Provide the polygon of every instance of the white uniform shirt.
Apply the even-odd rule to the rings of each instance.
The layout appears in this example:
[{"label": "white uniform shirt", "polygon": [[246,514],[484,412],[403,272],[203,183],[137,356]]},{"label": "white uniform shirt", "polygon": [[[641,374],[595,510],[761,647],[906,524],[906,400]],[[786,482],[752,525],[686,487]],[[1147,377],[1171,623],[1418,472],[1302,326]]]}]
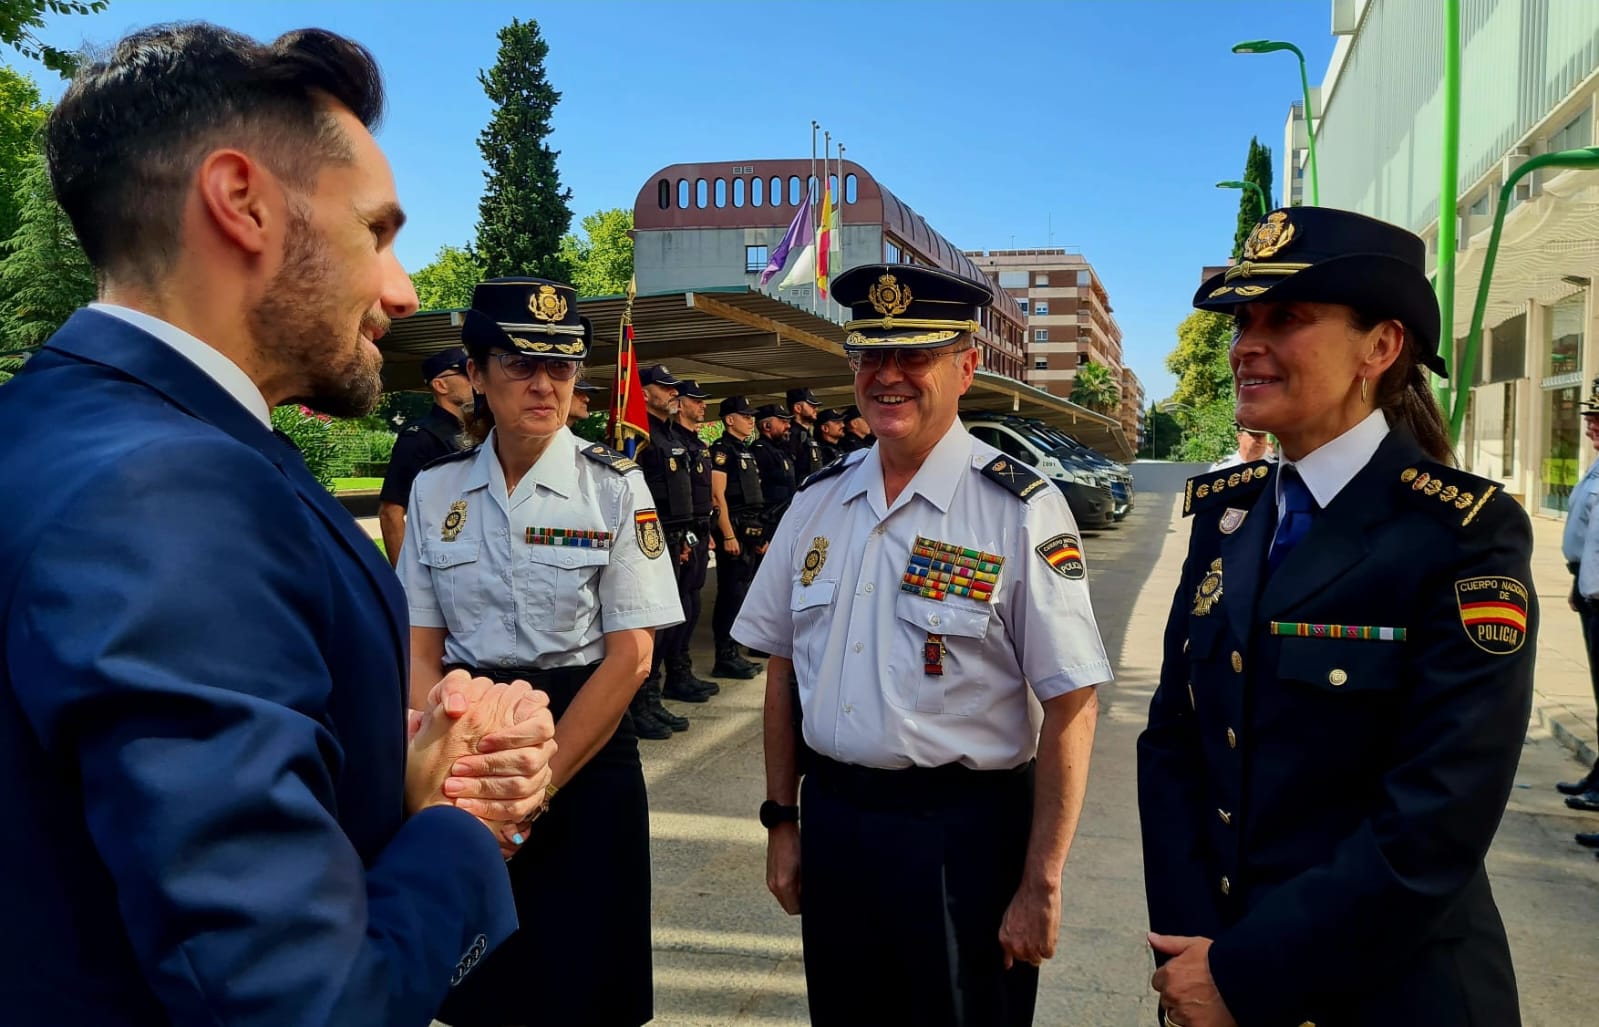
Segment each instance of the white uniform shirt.
[{"label": "white uniform shirt", "polygon": [[[1110,669],[1092,611],[1075,522],[1061,492],[1046,483],[1024,499],[981,474],[1000,451],[971,437],[957,420],[897,499],[887,505],[878,448],[849,455],[845,468],[794,495],[732,628],[738,642],[794,661],[807,745],[837,762],[884,768],[962,763],[983,770],[1014,768],[1035,756],[1042,712],[1038,702],[1111,679]],[[1004,557],[989,603],[953,594],[939,600],[901,590],[917,537]],[[943,636],[942,674],[927,673],[928,633]],[[1061,570],[1055,569],[1039,549],[1056,554]]]},{"label": "white uniform shirt", "polygon": [[[1568,514],[1562,537],[1562,554],[1567,563],[1580,563],[1578,591],[1588,597],[1590,589],[1599,593],[1599,530],[1599,518],[1594,517],[1595,507],[1599,502],[1599,461],[1595,461],[1574,487],[1568,499]],[[1585,567],[1588,571],[1586,583],[1581,572]]]},{"label": "white uniform shirt", "polygon": [[[683,620],[670,556],[661,553],[665,537],[641,471],[621,472],[584,454],[585,444],[563,427],[509,497],[492,434],[476,451],[422,470],[411,490],[404,543],[397,569],[406,592],[412,626],[446,628],[445,662],[478,667],[522,667],[542,669],[593,664],[604,657],[604,632],[670,626]],[[593,533],[594,546],[551,544],[575,531]]]}]

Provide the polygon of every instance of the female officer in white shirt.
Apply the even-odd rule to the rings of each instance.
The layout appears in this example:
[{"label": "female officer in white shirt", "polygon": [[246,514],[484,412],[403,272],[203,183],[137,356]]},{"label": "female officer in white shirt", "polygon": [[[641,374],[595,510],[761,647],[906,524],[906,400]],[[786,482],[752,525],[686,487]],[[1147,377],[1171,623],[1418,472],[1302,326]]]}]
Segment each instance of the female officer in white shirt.
[{"label": "female officer in white shirt", "polygon": [[655,630],[681,621],[680,603],[657,512],[637,465],[606,447],[578,440],[565,425],[573,390],[591,335],[571,287],[535,278],[488,280],[477,287],[462,330],[473,388],[480,394],[467,429],[483,440],[476,448],[436,461],[417,478],[410,499],[407,534],[399,565],[411,616],[412,692],[428,689],[445,668],[464,667],[502,682],[524,678],[548,693],[557,722],[551,805],[525,832],[525,843],[508,864],[522,928],[455,986],[439,1017],[455,1027],[531,1022],[631,1027],[652,1019],[647,803],[636,738],[626,709],[649,667]]}]

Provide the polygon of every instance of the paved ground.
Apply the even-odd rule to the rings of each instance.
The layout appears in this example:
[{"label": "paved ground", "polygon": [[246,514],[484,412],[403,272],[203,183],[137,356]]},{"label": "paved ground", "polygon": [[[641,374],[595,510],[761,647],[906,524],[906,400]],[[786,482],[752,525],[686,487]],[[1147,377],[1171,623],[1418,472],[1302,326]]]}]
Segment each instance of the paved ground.
[{"label": "paved ground", "polygon": [[[761,680],[724,684],[722,694],[703,706],[675,705],[694,719],[690,731],[667,742],[646,743],[645,761],[652,806],[657,1024],[667,1027],[759,1027],[807,1023],[798,923],[781,912],[764,888],[764,834],[753,814],[763,796],[760,731]],[[1182,465],[1138,464],[1139,507],[1121,527],[1085,537],[1096,610],[1118,676],[1115,685],[1102,691],[1102,712],[1085,815],[1066,870],[1064,918],[1056,957],[1044,970],[1036,1022],[1042,1027],[1146,1027],[1155,1020],[1146,981],[1153,966],[1143,942],[1144,915],[1135,792],[1134,745],[1158,671],[1161,633],[1186,541],[1186,523],[1176,515],[1175,495],[1191,469]],[[1547,619],[1540,644],[1539,707],[1528,735],[1515,791],[1490,858],[1490,871],[1511,940],[1527,1027],[1565,1027],[1588,1023],[1599,1004],[1599,939],[1592,927],[1599,905],[1599,861],[1570,841],[1574,830],[1599,830],[1599,817],[1567,811],[1551,785],[1583,769],[1550,733],[1554,717],[1563,717],[1592,744],[1594,713],[1575,619],[1564,607],[1557,525],[1539,524],[1535,578]],[[709,668],[709,637],[705,634],[700,669]]]}]

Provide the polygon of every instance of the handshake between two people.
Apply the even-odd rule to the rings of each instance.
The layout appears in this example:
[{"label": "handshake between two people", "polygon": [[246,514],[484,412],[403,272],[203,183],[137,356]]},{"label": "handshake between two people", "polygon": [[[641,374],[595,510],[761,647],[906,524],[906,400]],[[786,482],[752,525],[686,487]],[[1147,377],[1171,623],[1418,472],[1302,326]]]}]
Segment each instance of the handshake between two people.
[{"label": "handshake between two people", "polygon": [[555,724],[547,695],[521,680],[501,685],[458,669],[444,676],[429,693],[427,710],[409,710],[405,797],[407,816],[436,805],[455,806],[477,817],[494,833],[504,856],[509,859],[524,842],[529,824],[545,809],[552,773],[549,763],[556,750]]}]

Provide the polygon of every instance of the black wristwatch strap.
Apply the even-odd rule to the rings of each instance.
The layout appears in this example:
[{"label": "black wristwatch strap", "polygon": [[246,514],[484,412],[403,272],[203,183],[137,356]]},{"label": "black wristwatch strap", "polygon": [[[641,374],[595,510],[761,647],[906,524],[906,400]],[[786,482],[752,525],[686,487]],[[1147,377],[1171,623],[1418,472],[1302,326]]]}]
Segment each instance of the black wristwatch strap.
[{"label": "black wristwatch strap", "polygon": [[799,819],[799,807],[792,805],[784,805],[769,799],[762,803],[759,812],[759,817],[761,824],[769,830],[783,823],[797,823]]}]

